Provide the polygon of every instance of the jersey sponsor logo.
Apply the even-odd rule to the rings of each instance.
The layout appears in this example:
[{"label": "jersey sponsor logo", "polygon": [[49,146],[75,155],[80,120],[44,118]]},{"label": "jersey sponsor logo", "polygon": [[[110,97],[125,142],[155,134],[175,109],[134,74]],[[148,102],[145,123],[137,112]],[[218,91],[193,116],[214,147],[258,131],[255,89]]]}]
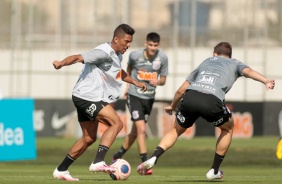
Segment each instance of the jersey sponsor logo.
[{"label": "jersey sponsor logo", "polygon": [[152,80],[157,79],[157,72],[150,72],[138,71],[137,79],[138,78],[140,80],[148,81]]},{"label": "jersey sponsor logo", "polygon": [[134,120],[135,119],[139,118],[139,112],[136,110],[132,112],[132,116]]},{"label": "jersey sponsor logo", "polygon": [[210,75],[219,76],[219,74],[207,71],[203,71],[199,74],[203,75],[206,74],[206,75]]},{"label": "jersey sponsor logo", "polygon": [[218,119],[218,120],[211,123],[211,125],[216,126],[222,123],[224,119],[222,118]]},{"label": "jersey sponsor logo", "polygon": [[205,75],[201,75],[199,80],[197,82],[205,83],[209,84],[213,84],[211,85],[215,84],[216,78],[212,76]]},{"label": "jersey sponsor logo", "polygon": [[139,88],[136,90],[138,94],[142,94],[151,95],[155,94],[155,90],[153,90],[141,91],[143,90]]},{"label": "jersey sponsor logo", "polygon": [[108,96],[109,101],[110,100],[115,100],[119,98],[117,97],[113,97],[115,96],[112,95]]},{"label": "jersey sponsor logo", "polygon": [[136,64],[137,66],[141,66],[148,65],[148,66],[153,64],[150,62],[150,61],[142,59],[139,59],[137,63]]},{"label": "jersey sponsor logo", "polygon": [[159,70],[161,65],[161,62],[159,61],[154,61],[152,67],[154,70]]},{"label": "jersey sponsor logo", "polygon": [[204,90],[208,91],[212,93],[215,93],[216,91],[216,89],[210,86],[201,84],[192,83],[191,86],[196,87],[202,88]]},{"label": "jersey sponsor logo", "polygon": [[117,73],[116,78],[116,80],[120,79],[122,75],[122,70],[121,70]]},{"label": "jersey sponsor logo", "polygon": [[96,109],[96,105],[95,104],[91,104],[88,108],[87,110],[86,108],[86,113],[87,113],[91,116],[93,116],[94,112]]}]

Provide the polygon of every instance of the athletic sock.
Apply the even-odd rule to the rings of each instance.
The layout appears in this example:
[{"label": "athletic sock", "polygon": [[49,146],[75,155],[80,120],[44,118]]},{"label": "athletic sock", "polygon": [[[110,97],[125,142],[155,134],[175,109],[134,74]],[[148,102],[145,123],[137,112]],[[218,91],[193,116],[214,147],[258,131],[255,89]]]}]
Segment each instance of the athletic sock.
[{"label": "athletic sock", "polygon": [[214,174],[217,174],[219,170],[219,168],[225,156],[220,155],[216,153],[215,154],[214,159],[212,167],[214,170]]},{"label": "athletic sock", "polygon": [[108,147],[101,145],[99,145],[98,148],[96,156],[94,161],[93,162],[93,163],[97,163],[103,161],[104,161],[105,156],[109,149]]},{"label": "athletic sock", "polygon": [[157,146],[153,154],[152,154],[151,158],[155,156],[156,158],[155,164],[156,164],[158,159],[165,151],[164,149],[158,146]]},{"label": "athletic sock", "polygon": [[58,171],[64,171],[68,170],[69,166],[76,160],[73,158],[68,154],[67,155],[65,158],[62,162],[57,168]]},{"label": "athletic sock", "polygon": [[114,159],[122,158],[122,157],[126,152],[127,151],[122,145],[121,147],[116,154],[113,155],[113,159],[116,160]]},{"label": "athletic sock", "polygon": [[140,154],[141,161],[144,162],[147,160],[147,153],[142,153],[144,154]]}]

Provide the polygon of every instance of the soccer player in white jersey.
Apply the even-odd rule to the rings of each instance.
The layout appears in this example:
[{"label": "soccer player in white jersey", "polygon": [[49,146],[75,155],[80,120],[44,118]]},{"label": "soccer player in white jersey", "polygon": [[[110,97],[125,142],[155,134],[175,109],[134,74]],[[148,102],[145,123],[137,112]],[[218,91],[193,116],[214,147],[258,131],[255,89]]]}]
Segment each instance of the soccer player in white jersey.
[{"label": "soccer player in white jersey", "polygon": [[121,67],[122,56],[130,46],[135,30],[126,24],[121,24],[115,29],[112,41],[108,43],[104,43],[87,52],[80,54],[67,57],[61,61],[54,61],[53,65],[55,69],[59,69],[65,66],[83,62],[84,66],[72,93],[72,100],[77,110],[78,120],[82,130],[82,137],[71,147],[69,152],[62,162],[53,172],[53,176],[58,179],[72,181],[78,181],[79,179],[72,177],[68,170],[69,166],[92,144],[97,140],[97,131],[99,122],[109,126],[102,136],[97,151],[96,156],[88,169],[92,172],[104,172],[109,174],[115,172],[114,168],[107,166],[104,160],[106,154],[122,128],[123,124],[116,112],[110,104],[115,102],[120,97],[122,81],[130,83],[138,87],[143,91],[146,91],[146,85],[131,78]]},{"label": "soccer player in white jersey", "polygon": [[[160,34],[153,32],[147,34],[145,44],[145,49],[141,49],[134,51],[130,53],[128,62],[127,73],[134,79],[138,81],[143,82],[147,85],[147,91],[144,92],[137,88],[133,85],[128,84],[124,94],[125,99],[127,99],[127,105],[131,114],[131,119],[133,123],[131,131],[125,138],[123,144],[119,150],[114,154],[113,159],[121,158],[132,145],[137,138],[138,146],[141,162],[147,161],[146,133],[146,124],[152,109],[153,104],[155,100],[156,88],[158,86],[163,86],[166,82],[166,77],[168,74],[168,59],[165,53],[161,50],[159,50],[160,40]],[[146,176],[147,175],[153,174],[151,169],[146,172]]]},{"label": "soccer player in white jersey", "polygon": [[158,158],[167,150],[172,147],[180,135],[184,133],[187,128],[191,127],[198,118],[201,117],[207,120],[213,126],[220,128],[221,132],[216,144],[216,149],[213,163],[210,170],[207,172],[206,177],[208,180],[219,179],[223,178],[223,173],[219,168],[228,150],[231,143],[234,126],[233,118],[231,113],[224,103],[225,99],[225,95],[231,88],[236,79],[242,76],[261,82],[266,86],[266,90],[273,89],[276,81],[268,79],[258,72],[252,69],[245,64],[235,59],[231,59],[232,51],[231,45],[227,42],[221,42],[214,48],[213,57],[208,58],[201,63],[186,79],[180,88],[176,92],[171,104],[164,109],[168,114],[172,114],[172,111],[176,109],[179,101],[181,103],[176,112],[176,118],[174,127],[164,136],[155,150],[150,159],[144,162],[137,167],[137,171],[142,175],[156,164]]}]

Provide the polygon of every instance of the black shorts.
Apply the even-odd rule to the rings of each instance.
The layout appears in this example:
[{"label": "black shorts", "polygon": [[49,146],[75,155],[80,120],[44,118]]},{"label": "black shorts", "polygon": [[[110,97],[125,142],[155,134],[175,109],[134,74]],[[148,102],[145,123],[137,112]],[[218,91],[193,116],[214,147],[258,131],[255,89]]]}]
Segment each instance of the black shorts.
[{"label": "black shorts", "polygon": [[132,95],[128,95],[127,98],[127,105],[129,110],[131,114],[131,119],[132,121],[145,120],[146,123],[147,121],[149,116],[152,110],[152,107],[155,100],[153,99],[142,99]]},{"label": "black shorts", "polygon": [[77,97],[76,96],[72,96],[72,99],[75,106],[77,110],[78,117],[78,121],[81,122],[90,121],[94,121],[96,117],[102,108],[109,104],[106,102],[101,101],[97,102],[88,101]]},{"label": "black shorts", "polygon": [[184,128],[188,128],[192,126],[196,120],[200,117],[204,118],[206,120],[211,123],[211,125],[218,127],[226,122],[231,118],[232,114],[223,102],[215,96],[214,95],[202,93],[194,90],[187,90],[183,97],[183,98],[179,107],[177,110],[176,114],[176,118],[179,125]]}]

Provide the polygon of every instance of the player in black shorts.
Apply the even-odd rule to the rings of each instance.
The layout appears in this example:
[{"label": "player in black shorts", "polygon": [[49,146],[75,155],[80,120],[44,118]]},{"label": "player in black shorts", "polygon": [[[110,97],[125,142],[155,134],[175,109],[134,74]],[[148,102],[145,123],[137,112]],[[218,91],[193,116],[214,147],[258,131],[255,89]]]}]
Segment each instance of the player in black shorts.
[{"label": "player in black shorts", "polygon": [[181,104],[176,113],[177,121],[180,126],[184,128],[188,128],[192,126],[194,123],[200,116],[207,120],[212,125],[217,127],[228,121],[231,116],[232,116],[230,111],[220,99],[211,94],[207,94],[193,90],[187,90],[185,96],[182,101]]},{"label": "player in black shorts", "polygon": [[67,154],[59,165],[53,170],[53,177],[61,180],[72,181],[79,181],[79,179],[71,176],[69,168],[87,149],[90,146],[97,141],[97,133],[98,125],[101,123],[107,126],[107,128],[103,133],[99,141],[98,147],[94,158],[89,167],[89,172],[104,172],[108,174],[116,172],[116,169],[106,164],[105,157],[109,149],[115,140],[123,125],[123,123],[111,104],[116,102],[121,93],[121,88],[123,81],[138,86],[143,92],[147,89],[146,85],[135,80],[128,76],[126,72],[121,67],[122,56],[130,46],[135,30],[126,24],[120,24],[114,31],[112,41],[103,43],[88,51],[86,51],[80,54],[71,55],[60,61],[56,59],[53,63],[54,68],[57,69],[77,63],[84,64],[83,68],[73,89],[72,92],[73,101],[78,113],[78,119],[82,134],[82,136],[72,145]]},{"label": "player in black shorts", "polygon": [[232,136],[234,125],[233,119],[230,112],[224,103],[225,99],[225,95],[231,88],[238,77],[243,76],[250,78],[265,84],[266,90],[273,89],[276,81],[268,79],[245,64],[235,59],[231,59],[232,51],[232,46],[227,42],[220,42],[214,49],[213,57],[208,58],[201,63],[186,79],[180,88],[176,92],[171,104],[167,107],[165,107],[165,111],[169,114],[172,114],[172,111],[176,109],[178,103],[180,102],[180,105],[176,112],[176,122],[174,127],[163,137],[150,159],[144,162],[137,167],[137,170],[141,175],[156,164],[158,158],[167,150],[172,147],[180,135],[185,132],[187,128],[191,127],[198,118],[202,117],[208,121],[213,126],[219,127],[221,131],[216,144],[216,149],[213,163],[210,170],[207,172],[206,177],[208,180],[219,179],[223,178],[223,173],[219,168],[228,150],[232,140]]},{"label": "player in black shorts", "polygon": [[[147,91],[143,92],[139,89],[132,85],[127,85],[127,88],[125,89],[124,98],[127,99],[127,105],[131,114],[131,119],[133,123],[131,129],[129,133],[125,138],[119,150],[113,155],[113,159],[123,158],[122,157],[130,148],[137,139],[138,148],[141,162],[147,161],[146,131],[146,124],[151,113],[152,108],[156,94],[156,90],[157,86],[163,86],[166,82],[166,78],[168,74],[168,59],[166,55],[163,51],[159,49],[160,41],[160,34],[153,32],[147,34],[145,45],[145,48],[134,51],[130,53],[129,58],[127,69],[127,73],[134,79],[137,81],[142,82],[147,85]],[[153,171],[150,169],[146,171],[145,175],[151,175]]]},{"label": "player in black shorts", "polygon": [[[128,95],[127,100],[127,105],[129,109],[131,115],[131,119],[132,121],[145,120],[147,123],[148,116],[150,116],[154,101],[156,100],[152,99],[142,99],[132,95]],[[133,107],[135,108],[132,108]]]}]

